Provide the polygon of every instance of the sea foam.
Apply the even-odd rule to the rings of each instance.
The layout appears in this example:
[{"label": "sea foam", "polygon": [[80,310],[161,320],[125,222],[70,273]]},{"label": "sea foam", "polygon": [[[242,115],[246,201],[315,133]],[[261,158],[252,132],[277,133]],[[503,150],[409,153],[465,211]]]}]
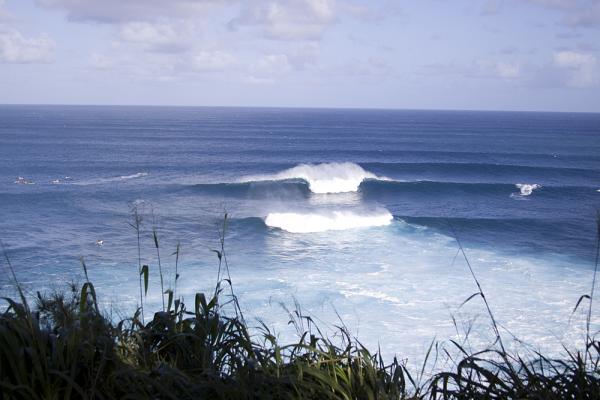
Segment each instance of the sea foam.
[{"label": "sea foam", "polygon": [[293,179],[300,179],[304,180],[308,183],[310,190],[314,193],[324,194],[331,193],[356,192],[363,181],[367,179],[388,180],[390,178],[380,177],[365,170],[357,164],[349,162],[341,163],[301,164],[275,174],[256,176],[247,178],[246,181],[280,180]]},{"label": "sea foam", "polygon": [[147,176],[149,174],[145,172],[144,172],[135,173],[135,174],[119,176],[118,179],[123,180],[133,179]]},{"label": "sea foam", "polygon": [[532,194],[535,189],[541,188],[541,185],[537,184],[532,184],[518,183],[515,185],[520,191],[520,195],[524,196],[528,196]]},{"label": "sea foam", "polygon": [[389,225],[394,218],[387,210],[374,213],[359,213],[351,211],[335,211],[327,213],[295,213],[291,212],[277,213],[269,213],[264,220],[267,226],[278,228],[293,233],[309,233],[322,232],[332,230],[345,230],[350,229],[383,226]]}]

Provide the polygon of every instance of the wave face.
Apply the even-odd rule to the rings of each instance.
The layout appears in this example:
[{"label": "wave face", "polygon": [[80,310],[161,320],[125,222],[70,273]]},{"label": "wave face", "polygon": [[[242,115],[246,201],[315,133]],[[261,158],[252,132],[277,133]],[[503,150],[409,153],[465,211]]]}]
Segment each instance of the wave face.
[{"label": "wave face", "polygon": [[[498,199],[502,199],[508,196],[526,197],[538,190],[547,199],[558,199],[568,197],[590,198],[594,191],[594,187],[578,186],[560,186],[533,184],[478,183],[431,181],[414,181],[410,182],[390,181],[365,181],[359,186],[359,191],[368,198],[380,199],[384,197],[413,196],[468,196],[478,195]],[[520,190],[515,194],[515,187]]]},{"label": "wave face", "polygon": [[277,199],[304,198],[310,196],[310,191],[306,181],[299,180],[265,181],[259,181],[232,183],[196,184],[189,186],[184,185],[182,190],[189,190],[195,193],[218,196],[229,197],[242,197],[258,199]]},{"label": "wave face", "polygon": [[376,173],[391,177],[396,180],[405,181],[454,181],[488,183],[498,183],[511,184],[515,182],[535,182],[542,185],[564,185],[587,186],[596,185],[600,177],[600,168],[591,168],[559,167],[543,165],[538,166],[526,165],[527,159],[521,164],[495,164],[482,161],[477,163],[467,162],[452,163],[446,162],[417,162],[413,163],[401,162],[366,162],[360,164],[365,168]]},{"label": "wave face", "polygon": [[368,179],[383,180],[388,180],[387,178],[378,176],[365,170],[357,164],[349,162],[342,163],[301,164],[294,167],[272,175],[265,175],[251,178],[245,181],[283,180],[298,179],[303,179],[308,183],[310,191],[321,194],[352,192],[356,192],[362,182]]},{"label": "wave face", "polygon": [[270,227],[279,228],[288,232],[295,233],[311,233],[328,231],[333,230],[342,230],[373,227],[386,226],[392,222],[393,217],[388,211],[381,211],[377,213],[366,214],[362,214],[350,211],[334,211],[330,213],[294,213],[290,212],[280,213],[269,213],[265,219],[265,224]]},{"label": "wave face", "polygon": [[[541,195],[548,199],[552,199],[564,197],[573,197],[586,198],[598,191],[595,187],[577,186],[562,186],[531,184],[520,184],[463,182],[427,181],[411,181],[379,180],[367,179],[359,184],[357,193],[370,200],[381,200],[390,197],[397,199],[409,196],[434,196],[438,197],[449,196],[471,196],[476,195],[499,199],[511,196],[527,197],[539,189]],[[188,191],[204,195],[259,199],[292,199],[309,198],[312,192],[307,182],[302,179],[295,179],[242,182],[234,183],[209,183],[175,186],[176,190]],[[520,190],[515,194],[515,187]]]}]

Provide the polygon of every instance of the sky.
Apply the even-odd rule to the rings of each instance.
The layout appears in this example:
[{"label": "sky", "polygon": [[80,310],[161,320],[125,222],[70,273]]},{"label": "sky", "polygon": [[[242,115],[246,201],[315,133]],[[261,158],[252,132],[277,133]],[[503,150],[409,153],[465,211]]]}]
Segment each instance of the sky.
[{"label": "sky", "polygon": [[324,107],[600,112],[600,0],[286,0],[0,0],[0,104],[68,104]]}]

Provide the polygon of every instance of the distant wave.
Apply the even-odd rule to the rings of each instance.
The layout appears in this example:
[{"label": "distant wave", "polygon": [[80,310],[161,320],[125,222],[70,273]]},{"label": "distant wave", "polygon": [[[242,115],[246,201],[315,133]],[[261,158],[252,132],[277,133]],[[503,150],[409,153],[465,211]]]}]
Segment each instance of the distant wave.
[{"label": "distant wave", "polygon": [[336,211],[325,213],[295,213],[291,212],[279,213],[269,213],[265,219],[265,224],[270,227],[279,228],[288,232],[295,233],[309,233],[322,232],[332,230],[343,230],[359,228],[375,227],[388,225],[393,221],[393,216],[387,210],[374,213],[359,213],[351,211]]},{"label": "distant wave", "polygon": [[462,163],[426,162],[410,163],[396,162],[392,163],[368,162],[360,164],[365,168],[394,178],[407,179],[439,179],[445,177],[458,180],[470,177],[478,177],[482,179],[493,179],[497,182],[515,179],[522,180],[530,179],[544,183],[555,182],[570,182],[575,185],[595,185],[600,179],[600,170],[595,169],[563,167],[521,165],[489,163]]},{"label": "distant wave", "polygon": [[[501,183],[457,182],[433,181],[404,181],[366,179],[359,184],[357,190],[363,196],[375,200],[388,196],[434,195],[437,196],[460,195],[511,196],[515,198],[525,198],[535,190],[543,190],[544,196],[558,197],[573,196],[588,196],[596,191],[596,187],[580,186],[551,186],[535,184],[518,184],[519,191],[515,193],[515,184]],[[259,199],[296,199],[309,197],[311,193],[309,183],[302,179],[296,178],[295,179],[260,181],[253,181],[234,183],[213,183],[189,185],[184,185],[181,189],[209,195],[232,197],[241,197]]]},{"label": "distant wave", "polygon": [[365,170],[357,164],[349,162],[339,163],[301,164],[275,174],[254,176],[246,178],[241,182],[264,181],[272,181],[296,179],[300,179],[305,180],[308,184],[311,192],[323,194],[332,193],[354,192],[357,191],[361,183],[367,179],[386,180],[390,179],[378,176]]},{"label": "distant wave", "polygon": [[364,162],[360,164],[369,169],[381,171],[399,172],[426,171],[443,171],[464,173],[469,171],[479,173],[483,172],[520,173],[529,173],[558,174],[583,175],[587,177],[596,177],[600,176],[600,171],[596,169],[570,167],[525,165],[497,163],[473,162]]},{"label": "distant wave", "polygon": [[[468,240],[482,244],[489,248],[496,249],[498,245],[498,240],[523,248],[528,248],[532,250],[538,255],[542,252],[562,252],[567,249],[589,255],[589,249],[595,246],[595,237],[592,224],[586,224],[585,221],[557,215],[553,218],[548,216],[528,218],[524,217],[507,218],[503,217],[458,217],[436,216],[413,216],[412,215],[395,215],[396,220],[401,220],[412,226],[421,226],[431,228],[450,237],[455,236],[455,229]],[[534,239],[525,241],[519,239],[519,233],[528,232],[531,237],[544,238],[543,240]],[[590,234],[584,238],[578,235],[583,229]]]},{"label": "distant wave", "polygon": [[133,174],[129,175],[126,175],[118,177],[121,180],[125,180],[138,178],[143,177],[148,175],[148,173],[144,172],[141,172]]},{"label": "distant wave", "polygon": [[532,194],[535,189],[541,188],[541,185],[537,184],[536,184],[517,183],[515,186],[519,189],[520,189],[520,195],[524,196],[528,196]]},{"label": "distant wave", "polygon": [[108,183],[115,182],[125,181],[139,178],[143,177],[148,176],[148,172],[139,172],[134,174],[117,176],[104,178],[95,178],[87,180],[79,181],[73,181],[73,184],[80,185],[91,185]]},{"label": "distant wave", "polygon": [[307,183],[303,180],[299,179],[289,179],[291,180],[273,181],[256,181],[233,183],[216,183],[196,184],[189,186],[185,185],[183,189],[205,194],[221,196],[234,197],[262,198],[266,199],[277,198],[303,198],[310,195],[310,190]]}]

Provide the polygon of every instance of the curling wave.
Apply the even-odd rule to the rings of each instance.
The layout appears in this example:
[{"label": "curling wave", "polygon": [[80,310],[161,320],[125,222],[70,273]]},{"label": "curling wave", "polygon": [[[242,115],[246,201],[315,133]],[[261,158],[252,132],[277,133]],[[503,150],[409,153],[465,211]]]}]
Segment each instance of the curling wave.
[{"label": "curling wave", "polygon": [[349,162],[339,163],[301,164],[286,170],[274,174],[257,176],[247,178],[242,182],[271,180],[272,181],[296,179],[302,179],[308,183],[310,191],[314,193],[324,194],[331,193],[356,192],[362,182],[369,179],[380,180],[390,180],[387,178],[378,176],[363,169],[360,165]]},{"label": "curling wave", "polygon": [[335,211],[328,213],[295,213],[291,212],[277,213],[269,213],[265,219],[265,224],[270,227],[279,228],[288,232],[295,233],[309,233],[322,232],[332,230],[343,230],[359,228],[375,227],[388,225],[392,222],[393,216],[386,210],[373,213],[358,213],[350,211]]}]

